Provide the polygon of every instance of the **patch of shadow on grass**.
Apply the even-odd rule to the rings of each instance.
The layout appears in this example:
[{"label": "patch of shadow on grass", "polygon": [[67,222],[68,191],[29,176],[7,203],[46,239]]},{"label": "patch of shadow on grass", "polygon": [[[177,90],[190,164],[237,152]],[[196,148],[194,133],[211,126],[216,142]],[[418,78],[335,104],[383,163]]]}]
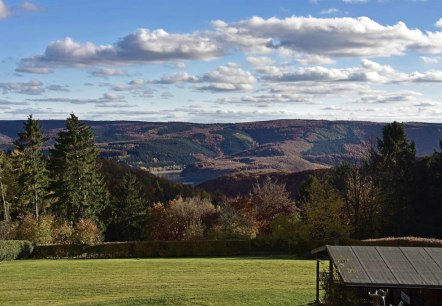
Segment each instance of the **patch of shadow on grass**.
[{"label": "patch of shadow on grass", "polygon": [[297,256],[291,255],[277,255],[273,256],[260,256],[240,257],[232,257],[226,258],[224,259],[233,260],[306,260],[305,258],[301,258]]}]

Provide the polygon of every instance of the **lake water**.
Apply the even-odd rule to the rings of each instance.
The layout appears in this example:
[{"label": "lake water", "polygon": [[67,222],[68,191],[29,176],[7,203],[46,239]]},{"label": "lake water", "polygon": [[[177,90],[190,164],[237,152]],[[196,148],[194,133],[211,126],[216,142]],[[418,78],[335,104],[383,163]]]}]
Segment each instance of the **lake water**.
[{"label": "lake water", "polygon": [[166,172],[161,172],[151,173],[158,177],[166,179],[173,182],[190,185],[195,185],[195,182],[194,182],[182,177],[181,175],[181,171],[164,171]]}]

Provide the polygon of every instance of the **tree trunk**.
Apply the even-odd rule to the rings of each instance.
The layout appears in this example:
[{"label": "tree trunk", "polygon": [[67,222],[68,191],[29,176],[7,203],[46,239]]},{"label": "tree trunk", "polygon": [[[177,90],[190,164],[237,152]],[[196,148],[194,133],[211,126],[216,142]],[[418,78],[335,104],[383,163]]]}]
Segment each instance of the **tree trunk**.
[{"label": "tree trunk", "polygon": [[0,191],[2,199],[3,206],[4,210],[4,221],[8,221],[9,220],[9,216],[7,204],[5,199],[5,195],[2,181],[0,176]]}]

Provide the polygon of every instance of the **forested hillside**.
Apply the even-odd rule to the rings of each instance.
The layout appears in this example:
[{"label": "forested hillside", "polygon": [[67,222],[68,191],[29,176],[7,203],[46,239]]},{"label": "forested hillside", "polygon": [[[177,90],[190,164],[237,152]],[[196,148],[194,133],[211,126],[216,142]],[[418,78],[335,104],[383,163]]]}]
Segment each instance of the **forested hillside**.
[{"label": "forested hillside", "polygon": [[[231,124],[203,124],[172,122],[163,123],[159,122],[85,121],[86,125],[92,129],[102,157],[122,162],[127,164],[156,170],[173,169],[184,169],[182,176],[186,179],[197,183],[217,177],[224,174],[238,172],[273,172],[278,171],[295,172],[328,167],[343,161],[352,162],[359,160],[380,135],[384,124],[369,122],[304,120],[278,120],[272,121]],[[442,137],[442,124],[418,123],[409,123],[404,126],[409,138],[415,142],[418,156],[428,155],[438,148],[439,141]],[[0,147],[5,149],[12,148],[12,143],[22,126],[22,121],[0,121]],[[58,130],[63,128],[64,122],[59,120],[41,120],[44,135],[50,138],[44,145],[51,146]]]}]

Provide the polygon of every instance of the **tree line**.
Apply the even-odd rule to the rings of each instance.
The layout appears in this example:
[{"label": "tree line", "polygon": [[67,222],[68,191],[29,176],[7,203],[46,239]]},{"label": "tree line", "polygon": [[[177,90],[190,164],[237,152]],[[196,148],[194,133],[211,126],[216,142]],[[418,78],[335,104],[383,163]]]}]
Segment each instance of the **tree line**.
[{"label": "tree line", "polygon": [[189,187],[179,187],[146,177],[146,172],[100,159],[92,131],[72,113],[67,119],[65,128],[59,131],[54,140],[47,140],[38,121],[29,116],[17,138],[13,152],[0,153],[0,198],[2,206],[0,228],[0,239],[27,239],[40,243],[92,243],[104,239],[108,241],[208,239],[249,239],[257,237],[283,240],[295,244],[305,241],[326,239],[367,238],[411,235],[442,238],[442,152],[435,152],[429,156],[417,158],[415,144],[407,139],[403,124],[395,122],[384,126],[382,136],[359,164],[340,164],[323,176],[312,176],[305,182],[294,200],[283,184],[269,178],[260,184],[255,184],[249,195],[234,198],[216,197]]}]

